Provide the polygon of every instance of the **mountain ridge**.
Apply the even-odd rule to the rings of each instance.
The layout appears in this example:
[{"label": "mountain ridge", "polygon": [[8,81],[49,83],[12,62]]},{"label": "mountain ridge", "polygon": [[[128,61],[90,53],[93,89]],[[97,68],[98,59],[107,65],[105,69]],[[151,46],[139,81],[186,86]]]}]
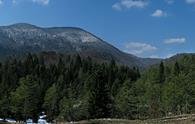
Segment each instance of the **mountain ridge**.
[{"label": "mountain ridge", "polygon": [[146,67],[160,62],[161,59],[141,58],[131,54],[126,53],[122,51],[93,34],[83,29],[76,27],[39,27],[31,24],[25,23],[17,23],[12,25],[4,26],[0,26],[0,52],[1,50],[0,57],[3,58],[14,54],[21,54],[29,52],[32,53],[37,53],[45,51],[53,51],[59,53],[72,53],[79,54],[83,56],[89,56],[98,60],[103,61],[108,61],[112,59],[116,60],[120,64],[131,66],[137,66],[141,68],[146,68]]}]

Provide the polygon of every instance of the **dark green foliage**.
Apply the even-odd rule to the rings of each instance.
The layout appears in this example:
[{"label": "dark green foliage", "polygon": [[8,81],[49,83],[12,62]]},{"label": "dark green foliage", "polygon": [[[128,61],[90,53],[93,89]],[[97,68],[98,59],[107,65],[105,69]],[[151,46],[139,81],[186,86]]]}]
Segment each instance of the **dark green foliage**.
[{"label": "dark green foliage", "polygon": [[41,106],[40,105],[41,94],[40,83],[37,82],[37,79],[32,76],[26,76],[25,78],[21,78],[19,82],[19,85],[15,91],[11,92],[11,105],[12,109],[11,110],[14,114],[18,116],[17,113],[22,113],[24,118],[28,118],[30,117],[34,119],[36,122],[37,118],[37,112],[38,114],[40,110],[39,110]]},{"label": "dark green foliage", "polygon": [[95,63],[90,57],[82,58],[78,55],[66,56],[59,55],[57,58],[58,62],[49,64],[50,63],[46,61],[44,56],[34,55],[28,54],[24,59],[18,60],[10,58],[3,63],[0,63],[0,118],[11,117],[21,120],[28,118],[32,118],[36,121],[39,113],[45,110],[49,120],[58,119],[68,121],[73,121],[96,118],[117,118],[138,119],[154,118],[172,115],[191,113],[195,113],[195,82],[194,78],[195,72],[195,56],[191,55],[182,57],[175,62],[161,62],[161,64],[153,67],[140,74],[139,69],[136,67],[131,68],[124,66],[118,66],[113,59],[110,63]]},{"label": "dark green foliage", "polygon": [[162,62],[160,63],[159,72],[159,83],[163,83],[165,80],[165,74],[164,63]]},{"label": "dark green foliage", "polygon": [[106,78],[104,73],[105,73],[103,69],[101,67],[95,72],[94,77],[94,86],[90,89],[89,106],[89,114],[90,114],[92,118],[107,118],[112,116],[112,105],[113,103],[110,91],[108,85],[107,81],[106,83]]},{"label": "dark green foliage", "polygon": [[129,119],[133,119],[136,118],[137,112],[137,99],[134,85],[131,83],[134,83],[129,80],[126,80],[123,85],[116,97],[115,106],[116,111],[115,113],[117,117],[121,117]]},{"label": "dark green foliage", "polygon": [[176,62],[174,66],[174,74],[177,75],[180,73],[180,68],[178,62]]},{"label": "dark green foliage", "polygon": [[58,113],[58,102],[59,102],[58,98],[58,94],[56,84],[54,84],[49,88],[48,89],[45,94],[43,108],[48,111],[47,112],[49,119],[51,119],[51,120],[55,118],[57,113]]},{"label": "dark green foliage", "polygon": [[194,101],[195,95],[194,97],[195,91],[195,82],[194,78],[195,70],[195,56],[193,55],[188,55],[190,56],[185,56],[180,58],[175,62],[161,62],[160,66],[158,67],[154,67],[146,71],[142,76],[137,82],[137,87],[141,93],[137,96],[139,99],[138,104],[139,102],[139,106],[146,106],[140,109],[141,112],[146,113],[145,115],[142,115],[142,117],[147,118],[152,117],[150,118],[161,117],[171,115],[194,113]]},{"label": "dark green foliage", "polygon": [[[21,60],[18,60],[10,58],[4,63],[0,64],[0,112],[0,118],[8,117],[12,117],[18,120],[24,120],[31,117],[36,122],[40,112],[45,111],[49,120],[58,119],[69,121],[73,121],[94,118],[107,118],[114,117],[114,109],[118,104],[115,105],[119,90],[122,95],[123,94],[121,89],[124,85],[125,81],[135,82],[140,76],[139,72],[137,68],[130,69],[129,67],[117,65],[113,59],[110,63],[95,63],[90,57],[82,58],[78,55],[66,56],[60,55],[56,57],[57,61],[56,63],[48,62],[48,56],[44,56],[44,54],[36,55],[29,54]],[[129,105],[128,110],[134,107],[136,103],[132,101]],[[134,100],[135,94],[132,94],[128,100]],[[123,115],[120,115],[119,118],[123,118]]]}]

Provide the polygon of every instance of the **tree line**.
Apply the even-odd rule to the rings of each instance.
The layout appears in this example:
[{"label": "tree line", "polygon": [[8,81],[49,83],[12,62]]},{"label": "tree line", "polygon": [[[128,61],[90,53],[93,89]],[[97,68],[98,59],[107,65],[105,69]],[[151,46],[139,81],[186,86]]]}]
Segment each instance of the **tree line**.
[{"label": "tree line", "polygon": [[147,70],[143,73],[141,78],[136,82],[136,86],[138,89],[138,93],[137,97],[139,100],[137,103],[140,112],[138,112],[138,117],[147,118],[155,118],[174,115],[189,114],[191,114],[195,112],[195,61],[195,55],[194,55],[188,54],[190,55],[184,55],[180,56],[175,60],[170,60],[162,62],[158,65],[151,68]]},{"label": "tree line", "polygon": [[[127,116],[133,114],[133,109],[131,114],[124,109],[126,100],[120,98],[124,96],[123,89],[128,90],[131,86],[140,76],[139,70],[136,67],[130,68],[126,66],[120,66],[116,64],[114,60],[112,60],[108,63],[95,63],[90,57],[82,58],[78,55],[66,56],[57,55],[57,62],[49,65],[44,56],[33,54],[29,54],[22,59],[10,58],[0,64],[0,118],[6,118],[10,117],[19,120],[23,120],[31,118],[35,121],[37,121],[39,113],[45,111],[50,121],[55,119],[67,121],[72,121],[97,118],[115,117],[113,116],[120,117]],[[133,108],[136,102],[132,102],[133,106],[130,108]],[[122,99],[123,105],[120,107]],[[122,114],[121,112],[127,112]]]},{"label": "tree line", "polygon": [[40,112],[45,111],[48,116],[48,120],[74,121],[101,118],[112,118],[135,119],[140,119],[157,118],[172,115],[186,114],[195,112],[195,55],[185,55],[173,61],[163,61],[158,65],[156,65],[144,71],[140,74],[139,69],[135,67],[131,68],[123,65],[119,65],[113,60],[107,63],[98,63],[89,57],[81,58],[79,55],[65,56],[58,55],[57,59],[58,61],[52,64],[47,61],[44,56],[33,54],[29,54],[21,60],[11,58],[0,64],[0,118],[11,117],[20,120],[24,120],[28,118],[32,118],[36,121]]}]

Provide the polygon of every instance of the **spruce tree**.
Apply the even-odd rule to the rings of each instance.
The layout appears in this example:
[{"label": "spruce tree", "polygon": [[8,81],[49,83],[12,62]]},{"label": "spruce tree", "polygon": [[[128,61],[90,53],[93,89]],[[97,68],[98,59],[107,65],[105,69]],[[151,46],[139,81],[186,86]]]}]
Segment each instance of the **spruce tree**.
[{"label": "spruce tree", "polygon": [[179,62],[178,64],[177,60],[174,65],[174,72],[173,72],[177,77],[180,72]]},{"label": "spruce tree", "polygon": [[164,83],[165,79],[165,71],[164,64],[165,63],[161,62],[159,68],[159,83],[162,83],[160,84]]},{"label": "spruce tree", "polygon": [[89,113],[91,116],[91,118],[107,118],[112,116],[112,112],[113,102],[109,88],[106,81],[105,80],[104,74],[101,66],[98,71],[95,73],[95,77],[94,86],[90,91],[91,94],[89,100]]}]

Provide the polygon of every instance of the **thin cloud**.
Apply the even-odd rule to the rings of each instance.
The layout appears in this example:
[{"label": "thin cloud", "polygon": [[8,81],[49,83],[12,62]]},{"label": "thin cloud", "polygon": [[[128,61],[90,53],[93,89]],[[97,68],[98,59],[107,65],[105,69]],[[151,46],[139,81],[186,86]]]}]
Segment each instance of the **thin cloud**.
[{"label": "thin cloud", "polygon": [[165,58],[170,58],[176,55],[176,53],[170,53],[172,54],[168,54]]},{"label": "thin cloud", "polygon": [[124,8],[128,9],[135,8],[143,8],[148,5],[148,2],[147,2],[143,0],[120,0],[120,1],[112,5],[112,8],[116,10],[122,10]]},{"label": "thin cloud", "polygon": [[50,1],[51,0],[32,0],[32,2],[44,5],[48,5]]},{"label": "thin cloud", "polygon": [[186,3],[190,4],[194,4],[195,6],[195,0],[186,0]]},{"label": "thin cloud", "polygon": [[0,5],[3,4],[3,0],[0,0]]},{"label": "thin cloud", "polygon": [[122,10],[121,4],[119,3],[114,3],[116,4],[112,5],[112,7],[114,10],[118,10],[118,11]]},{"label": "thin cloud", "polygon": [[152,55],[148,57],[151,58],[163,58],[157,55]]},{"label": "thin cloud", "polygon": [[165,0],[166,3],[170,5],[176,2],[173,0]]},{"label": "thin cloud", "polygon": [[147,6],[148,3],[146,1],[136,0],[123,0],[121,1],[121,5],[122,5],[127,8],[145,8],[143,7]]},{"label": "thin cloud", "polygon": [[14,4],[14,5],[18,3],[18,2],[22,0],[12,0],[12,4]]},{"label": "thin cloud", "polygon": [[183,38],[172,38],[164,40],[164,43],[167,44],[182,44],[186,42],[187,42],[186,38],[182,37]]},{"label": "thin cloud", "polygon": [[50,2],[50,0],[12,0],[12,3],[15,4],[22,2],[30,2],[42,5],[48,5]]},{"label": "thin cloud", "polygon": [[125,46],[125,51],[129,53],[136,54],[134,55],[139,55],[143,53],[148,52],[156,51],[158,48],[156,48],[156,47],[149,44],[137,42],[129,42],[131,43],[127,43]]},{"label": "thin cloud", "polygon": [[154,17],[165,17],[167,15],[163,10],[159,9],[158,9],[154,11],[151,16]]}]

